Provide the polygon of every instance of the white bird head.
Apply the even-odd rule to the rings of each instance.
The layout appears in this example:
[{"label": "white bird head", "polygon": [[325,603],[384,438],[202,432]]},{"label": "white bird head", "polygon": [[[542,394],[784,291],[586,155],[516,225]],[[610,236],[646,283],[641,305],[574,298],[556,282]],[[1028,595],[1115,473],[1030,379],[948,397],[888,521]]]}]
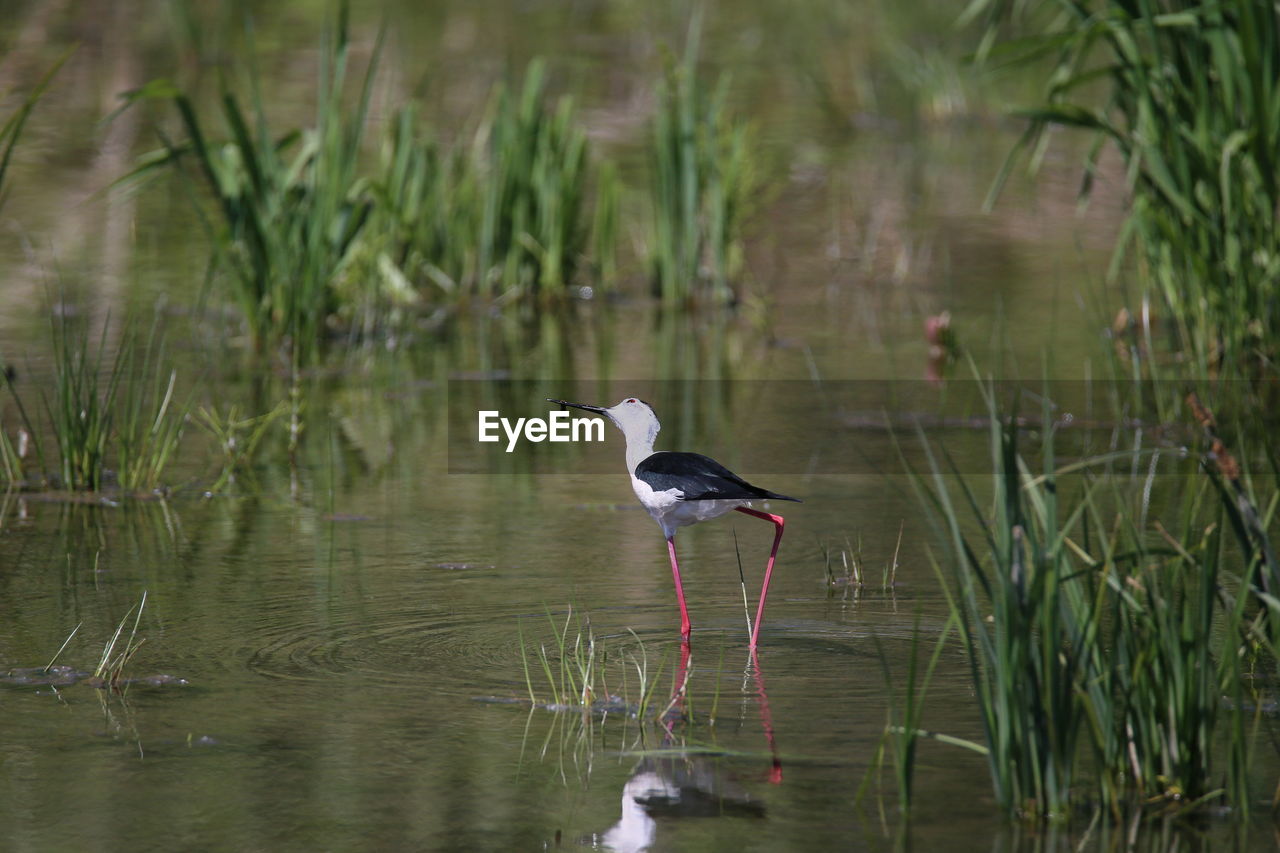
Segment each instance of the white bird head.
[{"label": "white bird head", "polygon": [[634,397],[628,397],[611,407],[601,407],[547,398],[551,402],[600,414],[612,421],[624,434],[628,448],[629,467],[634,469],[634,464],[630,461],[632,457],[637,457],[636,462],[650,454],[661,426],[656,414],[649,404]]}]

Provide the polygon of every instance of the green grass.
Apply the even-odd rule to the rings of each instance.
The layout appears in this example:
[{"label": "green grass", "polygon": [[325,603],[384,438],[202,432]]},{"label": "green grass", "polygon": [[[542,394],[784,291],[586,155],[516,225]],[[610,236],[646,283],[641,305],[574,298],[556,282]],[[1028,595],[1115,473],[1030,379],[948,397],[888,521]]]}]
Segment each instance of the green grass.
[{"label": "green grass", "polygon": [[974,6],[987,7],[997,22],[1018,6],[1031,6],[1037,34],[996,48],[995,59],[1050,59],[1043,105],[1024,113],[1032,122],[1020,148],[1039,152],[1044,130],[1052,125],[1080,128],[1096,135],[1085,162],[1082,195],[1090,192],[1104,146],[1115,146],[1123,160],[1132,194],[1130,216],[1119,241],[1112,275],[1119,275],[1126,253],[1135,258],[1142,287],[1127,292],[1131,316],[1146,317],[1139,304],[1149,291],[1159,308],[1154,329],[1144,326],[1142,342],[1178,353],[1181,368],[1204,378],[1241,370],[1246,375],[1273,371],[1280,338],[1280,196],[1280,73],[1280,12],[1261,0],[1136,0],[1049,0],[1028,4],[1005,0],[986,0]]},{"label": "green grass", "polygon": [[266,115],[256,65],[250,60],[248,108],[229,79],[221,80],[221,114],[228,139],[216,143],[191,97],[166,81],[155,81],[132,96],[170,101],[176,109],[186,138],[180,142],[165,141],[165,151],[146,160],[135,175],[190,158],[216,210],[215,250],[255,352],[279,351],[289,364],[309,364],[318,357],[328,320],[336,311],[335,285],[352,259],[373,205],[364,179],[357,173],[381,42],[374,47],[354,108],[344,105],[350,50],[345,9],[323,47],[315,125],[302,130],[272,131]]},{"label": "green grass", "polygon": [[[532,646],[527,645],[521,627],[521,647],[526,689],[531,705],[591,712],[596,705],[629,708],[629,715],[646,721],[658,706],[656,700],[666,658],[654,664],[644,644],[633,635],[636,645],[633,651],[611,650],[595,636],[589,617],[578,614],[569,606],[561,624],[549,611],[547,617],[551,631],[551,643],[534,641]],[[662,717],[686,691],[688,677],[686,672],[685,684],[674,685],[671,700],[657,716]],[[613,690],[609,687],[611,673]]]},{"label": "green grass", "polygon": [[[132,331],[125,331],[114,355],[108,353],[109,325],[104,322],[95,344],[88,325],[63,315],[50,320],[53,376],[49,390],[39,390],[40,408],[32,408],[23,398],[18,381],[6,374],[4,381],[21,423],[15,441],[0,433],[0,480],[9,488],[42,488],[52,485],[63,489],[97,491],[115,486],[130,494],[164,486],[163,477],[179,448],[190,402],[175,399],[176,370],[164,368],[164,350],[157,326],[140,347]],[[44,411],[43,421],[32,416]]]},{"label": "green grass", "polygon": [[[43,76],[22,101],[20,105],[0,126],[0,209],[3,209],[8,193],[7,177],[13,154],[28,119],[54,77],[73,52],[67,50]],[[0,473],[10,487],[23,482],[27,475],[27,452],[34,435],[29,418],[14,390],[12,366],[0,358],[0,369],[6,386],[16,402],[23,425],[15,442],[0,425]],[[42,458],[38,464],[43,465]]]},{"label": "green grass", "polygon": [[920,727],[929,685],[948,640],[954,621],[948,622],[935,643],[923,673],[919,672],[919,654],[921,642],[920,621],[918,614],[914,624],[904,685],[898,690],[882,647],[878,649],[890,699],[884,736],[869,773],[878,772],[883,762],[882,752],[888,750],[893,766],[898,797],[900,817],[907,818],[911,813],[913,801],[916,757],[920,740],[930,734]]},{"label": "green grass", "polygon": [[[54,379],[52,396],[44,396],[45,407],[59,459],[60,484],[63,488],[99,490],[103,485],[116,408],[116,395],[122,375],[120,353],[108,363],[106,353],[107,337],[105,325],[96,348],[90,340],[87,328],[73,323],[64,315],[52,319]],[[101,383],[100,376],[105,373],[107,379]]]},{"label": "green grass", "polygon": [[550,294],[564,289],[571,280],[590,234],[584,203],[586,181],[587,147],[585,133],[576,125],[572,100],[564,96],[551,110],[545,103],[545,65],[535,60],[526,71],[523,89],[516,95],[503,86],[498,89],[491,112],[476,135],[482,152],[476,167],[481,174],[483,187],[478,246],[480,294],[488,295],[498,289],[514,288]]},{"label": "green grass", "polygon": [[40,79],[22,101],[18,107],[0,126],[0,209],[2,209],[7,196],[7,177],[13,154],[28,119],[54,77],[71,55],[73,48],[62,55]]},{"label": "green grass", "polygon": [[424,287],[431,302],[473,296],[488,300],[537,299],[554,302],[571,294],[570,287],[595,267],[593,280],[607,284],[616,279],[617,179],[612,167],[604,167],[594,176],[586,135],[578,125],[573,100],[565,96],[552,103],[547,96],[545,63],[536,59],[527,69],[519,92],[499,84],[470,140],[447,150],[420,128],[416,109],[407,106],[398,112],[384,146],[381,174],[374,184],[378,206],[373,227],[378,269],[386,293],[410,293]]},{"label": "green grass", "polygon": [[[1148,506],[1147,453],[1135,474],[1109,468],[1115,456],[1072,463],[1075,479],[1058,475],[1053,428],[1042,430],[1039,472],[1034,472],[1020,450],[1018,430],[990,398],[992,474],[985,502],[966,479],[951,475],[926,441],[930,470],[915,480],[944,544],[944,584],[969,662],[981,716],[995,796],[1007,811],[1035,820],[1066,821],[1087,805],[1118,816],[1133,809],[1191,811],[1210,803],[1225,803],[1240,817],[1250,812],[1249,773],[1257,726],[1245,709],[1260,706],[1258,694],[1274,664],[1274,599],[1265,592],[1266,531],[1276,510],[1274,497],[1261,513],[1220,443],[1203,457],[1206,474],[1183,470],[1184,482],[1159,509]],[[1217,464],[1236,474],[1237,486],[1212,468]],[[1041,422],[1054,423],[1047,399]]]},{"label": "green grass", "polygon": [[531,297],[546,301],[564,299],[594,265],[596,283],[615,281],[618,184],[612,168],[593,176],[587,141],[570,98],[548,99],[544,62],[531,62],[518,92],[498,85],[472,136],[448,150],[423,128],[413,105],[399,108],[390,124],[376,172],[370,177],[362,167],[362,145],[381,42],[374,50],[354,108],[343,106],[350,47],[343,22],[325,52],[315,127],[278,133],[270,130],[256,73],[249,74],[249,108],[230,81],[223,79],[220,104],[227,140],[216,144],[191,97],[164,81],[156,81],[132,96],[173,101],[187,138],[146,159],[130,179],[190,159],[217,211],[215,250],[256,351],[282,351],[294,365],[315,363],[330,326],[346,327],[353,335],[371,332],[418,306],[472,297],[502,301]]},{"label": "green grass", "polygon": [[[571,641],[570,631],[575,622],[573,608],[569,607],[566,612],[564,624],[559,627],[551,613],[547,614],[552,629],[553,647],[550,651],[545,643],[539,644],[536,653],[536,660],[544,676],[551,698],[550,705],[588,709],[598,695],[608,696],[607,689],[602,692],[597,683],[605,667],[608,655],[598,646],[588,618],[577,617],[577,628]],[[528,653],[521,643],[527,689],[532,703],[538,704],[529,670]]]},{"label": "green grass", "polygon": [[759,188],[755,167],[757,154],[752,149],[746,124],[734,116],[728,104],[728,78],[723,78],[709,89],[697,72],[701,19],[695,16],[680,63],[669,62],[657,91],[658,104],[651,145],[652,225],[647,251],[656,293],[668,305],[691,302],[730,303],[736,296],[733,286],[743,271],[742,233],[752,197]]},{"label": "green grass", "polygon": [[433,301],[459,296],[473,281],[477,266],[475,212],[479,197],[475,176],[462,150],[447,151],[420,127],[421,120],[415,107],[409,105],[397,111],[384,141],[379,174],[372,187],[377,203],[372,230],[378,243],[368,250],[374,261],[384,300],[412,304],[423,298]]},{"label": "green grass", "polygon": [[[145,642],[145,638],[138,638],[137,634],[148,593],[144,590],[139,602],[128,610],[118,624],[111,638],[105,644],[92,676],[104,685],[118,690],[123,685],[125,668]],[[133,623],[126,635],[126,628],[132,615]]]},{"label": "green grass", "polygon": [[117,480],[125,492],[139,492],[157,489],[164,484],[163,475],[177,453],[184,432],[191,399],[175,400],[177,370],[171,368],[166,372],[163,365],[167,363],[158,324],[154,323],[142,353],[130,346],[119,361],[116,373],[123,377],[115,392],[119,402],[115,440]]}]

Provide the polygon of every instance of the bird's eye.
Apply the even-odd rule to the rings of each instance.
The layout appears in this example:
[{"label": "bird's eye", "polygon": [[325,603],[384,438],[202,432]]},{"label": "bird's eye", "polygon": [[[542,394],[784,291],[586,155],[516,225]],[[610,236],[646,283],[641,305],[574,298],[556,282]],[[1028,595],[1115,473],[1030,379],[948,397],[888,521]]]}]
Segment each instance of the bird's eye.
[{"label": "bird's eye", "polygon": [[636,403],[638,401],[634,398],[632,398],[627,400],[627,403],[632,404]]}]

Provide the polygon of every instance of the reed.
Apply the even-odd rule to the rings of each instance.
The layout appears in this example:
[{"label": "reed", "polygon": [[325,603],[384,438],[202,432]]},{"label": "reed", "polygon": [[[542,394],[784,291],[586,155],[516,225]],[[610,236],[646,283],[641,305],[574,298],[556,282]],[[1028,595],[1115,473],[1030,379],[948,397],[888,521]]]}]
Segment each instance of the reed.
[{"label": "reed", "polygon": [[525,72],[523,85],[517,93],[503,85],[497,86],[481,121],[466,146],[446,150],[429,135],[419,131],[416,110],[410,106],[398,111],[384,148],[380,177],[374,183],[378,209],[373,232],[384,247],[378,259],[381,274],[392,290],[429,285],[452,297],[563,299],[581,272],[589,252],[596,253],[597,280],[611,280],[617,274],[615,257],[617,190],[616,174],[606,167],[595,180],[595,197],[587,139],[577,122],[573,100],[564,96],[552,104],[547,98],[545,63],[535,59]]},{"label": "reed", "polygon": [[[1280,11],[1262,0],[1220,0],[1206,4],[1193,0],[1049,0],[1030,4],[1048,24],[1036,35],[1004,44],[993,56],[1036,61],[1051,57],[1043,105],[1024,113],[1031,123],[1018,152],[1038,152],[1048,126],[1078,127],[1095,135],[1085,161],[1081,193],[1087,198],[1105,145],[1115,146],[1124,160],[1132,193],[1131,212],[1117,245],[1111,276],[1117,276],[1127,255],[1136,256],[1145,293],[1162,309],[1154,342],[1168,344],[1201,378],[1241,369],[1248,375],[1273,370],[1280,330],[1280,172],[1275,164],[1280,145],[1280,74]],[[986,0],[973,5],[1000,21],[1025,4],[1019,0]],[[1132,304],[1131,316],[1150,316]]]},{"label": "reed", "polygon": [[590,228],[583,203],[586,180],[586,136],[575,123],[573,100],[563,96],[552,110],[544,104],[545,65],[535,60],[526,71],[524,85],[518,96],[499,86],[492,111],[482,124],[476,139],[485,141],[480,166],[484,184],[478,250],[481,295],[488,295],[500,286],[550,294],[564,289],[571,280],[587,241]]},{"label": "reed", "polygon": [[[547,614],[552,630],[554,649],[550,652],[545,644],[540,644],[537,653],[537,661],[545,677],[551,696],[551,705],[588,710],[597,693],[597,682],[606,662],[605,652],[597,644],[589,619],[578,617],[575,631],[571,640],[570,631],[575,621],[572,606],[566,611],[564,624],[559,626],[551,613]],[[529,669],[526,656],[524,666],[528,691],[532,698],[535,694],[529,674]]]},{"label": "reed", "polygon": [[658,90],[650,159],[652,172],[652,226],[647,253],[656,292],[667,305],[695,300],[722,304],[736,299],[733,285],[743,270],[742,233],[751,197],[759,188],[746,124],[733,115],[727,103],[728,77],[709,89],[696,72],[701,21],[700,15],[693,20],[681,62],[668,64]]},{"label": "reed", "polygon": [[[16,408],[19,422],[16,441],[0,433],[0,480],[9,488],[43,488],[52,481],[61,488],[96,491],[115,485],[127,492],[157,489],[180,444],[190,403],[176,399],[177,370],[166,369],[161,334],[155,324],[144,345],[138,345],[135,334],[128,326],[114,354],[108,352],[109,326],[105,321],[95,343],[89,325],[61,314],[50,321],[53,373],[50,392],[40,391],[41,408],[30,409],[24,401],[17,379],[7,371],[3,381]],[[33,416],[43,409],[43,420]]]},{"label": "reed", "polygon": [[180,401],[176,398],[177,369],[164,370],[167,362],[158,324],[154,324],[140,355],[135,347],[127,346],[118,364],[118,398],[120,404],[114,443],[117,477],[121,488],[128,492],[155,490],[163,485],[163,474],[175,456],[182,438],[190,407],[190,397]]},{"label": "reed", "polygon": [[[904,687],[897,691],[883,648],[878,650],[890,700],[881,751],[888,747],[894,768],[900,816],[904,818],[910,815],[913,799],[916,755],[921,738],[930,735],[920,727],[929,686],[940,658],[945,649],[954,620],[948,622],[934,644],[934,648],[921,674],[919,661],[921,641],[920,620],[917,614],[913,628]],[[872,764],[880,765],[882,758]]]},{"label": "reed", "polygon": [[[145,642],[145,638],[138,638],[137,634],[147,599],[147,591],[143,590],[139,603],[130,607],[118,624],[111,638],[105,643],[98,663],[93,673],[94,678],[104,685],[119,690],[124,682],[123,674],[126,666]],[[126,636],[126,628],[132,615],[133,623]]]},{"label": "reed", "polygon": [[357,174],[373,81],[382,45],[380,37],[365,72],[356,105],[349,110],[343,105],[350,53],[345,4],[323,48],[315,126],[276,134],[268,124],[256,66],[250,61],[248,110],[228,79],[221,80],[221,117],[229,138],[215,144],[191,96],[160,80],[134,93],[134,98],[157,98],[173,102],[187,139],[179,144],[165,140],[165,152],[149,158],[129,178],[191,158],[207,192],[213,197],[221,225],[216,234],[215,257],[228,273],[232,299],[241,311],[255,352],[279,348],[291,364],[310,363],[318,356],[327,321],[336,309],[335,285],[354,254],[372,207],[365,181]]},{"label": "reed", "polygon": [[37,82],[18,107],[0,126],[0,208],[3,208],[6,197],[6,179],[14,150],[30,115],[57,73],[69,58],[74,47],[63,54]]},{"label": "reed", "polygon": [[377,203],[372,231],[380,241],[376,264],[386,293],[417,301],[420,291],[429,287],[447,298],[461,293],[474,279],[478,263],[476,258],[478,194],[475,175],[461,151],[446,151],[435,139],[421,131],[418,111],[411,104],[397,111],[382,148],[380,172],[372,187]]},{"label": "reed", "polygon": [[[569,606],[560,622],[548,610],[547,617],[551,631],[551,642],[525,641],[523,625],[520,630],[522,663],[526,689],[531,705],[559,711],[602,712],[622,712],[625,716],[642,721],[661,718],[687,694],[688,672],[681,684],[674,685],[670,702],[661,702],[658,691],[666,665],[666,656],[656,662],[652,661],[644,643],[631,631],[636,649],[607,645],[594,635],[589,616],[577,613]],[[535,687],[535,672],[540,672],[545,693]],[[611,692],[610,683],[619,693]],[[550,701],[540,701],[544,694]]]},{"label": "reed", "polygon": [[[1246,708],[1259,706],[1260,679],[1245,675],[1247,666],[1272,667],[1257,651],[1275,651],[1264,617],[1278,603],[1264,591],[1261,530],[1273,519],[1275,501],[1253,529],[1230,518],[1242,504],[1218,499],[1231,489],[1192,472],[1167,509],[1168,528],[1150,506],[1147,477],[1108,470],[1104,458],[1072,463],[1072,470],[1098,468],[1073,482],[1060,477],[1055,461],[1055,428],[1044,428],[1038,450],[1042,469],[1035,474],[1018,448],[1018,429],[990,396],[992,478],[986,507],[963,477],[950,477],[926,441],[930,471],[914,480],[946,547],[949,582],[943,581],[969,664],[983,723],[991,776],[997,799],[1007,811],[1037,820],[1066,821],[1083,801],[1117,815],[1133,809],[1191,811],[1221,799],[1242,817],[1250,811],[1248,775],[1255,731]],[[1040,423],[1054,424],[1046,397]],[[1205,460],[1222,459],[1220,444]]]},{"label": "reed", "polygon": [[[107,337],[105,325],[96,347],[90,341],[87,327],[73,322],[63,315],[52,319],[53,364],[54,370],[52,396],[43,395],[49,423],[58,452],[60,483],[63,488],[99,490],[103,484],[116,410],[116,396],[122,375],[121,349],[108,363],[106,351]],[[100,386],[100,373],[107,377]]]},{"label": "reed", "polygon": [[[27,486],[33,475],[43,478],[47,473],[42,444],[16,386],[15,379],[16,371],[8,367],[0,368],[5,386],[16,407],[20,423],[13,440],[4,428],[0,426],[0,465],[7,490]],[[36,464],[34,472],[29,465],[29,459],[34,455]]]},{"label": "reed", "polygon": [[[62,55],[41,78],[21,102],[17,109],[0,126],[0,209],[3,209],[8,193],[7,181],[8,171],[15,149],[30,115],[57,73],[73,52],[74,48]],[[14,370],[0,358],[0,373],[18,408],[22,423],[16,443],[0,425],[0,469],[9,488],[25,483],[27,451],[34,435],[29,418],[14,387]]]}]

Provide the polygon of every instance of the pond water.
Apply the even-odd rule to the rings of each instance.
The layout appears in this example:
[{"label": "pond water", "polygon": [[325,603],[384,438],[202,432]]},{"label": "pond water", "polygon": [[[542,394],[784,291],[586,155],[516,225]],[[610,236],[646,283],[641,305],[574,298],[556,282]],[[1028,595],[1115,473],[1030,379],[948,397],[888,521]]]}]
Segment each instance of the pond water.
[{"label": "pond water", "polygon": [[[875,69],[877,33],[920,52],[953,38],[940,3],[911,18],[867,1],[871,33],[833,12],[827,27],[782,2],[724,6],[708,19],[708,68],[731,71],[779,178],[748,243],[751,299],[735,314],[662,314],[631,279],[622,298],[533,318],[465,314],[407,335],[394,350],[344,353],[303,381],[302,440],[291,454],[282,428],[227,494],[205,495],[219,464],[209,439],[191,425],[166,500],[9,496],[0,507],[0,673],[46,665],[56,652],[62,684],[29,672],[0,678],[0,835],[7,849],[576,849],[582,843],[620,850],[1049,849],[1081,838],[1024,834],[1000,817],[980,755],[930,741],[921,745],[914,820],[900,828],[890,765],[859,794],[886,728],[886,670],[901,680],[918,630],[924,655],[948,618],[923,518],[889,434],[865,421],[930,407],[924,318],[949,309],[956,332],[982,365],[1003,378],[1084,378],[1101,352],[1096,292],[1119,218],[1118,191],[1077,215],[1072,143],[1055,145],[1037,181],[1016,181],[990,215],[980,205],[1019,128],[998,118],[997,88],[948,112],[902,95],[904,84]],[[5,218],[3,339],[21,391],[35,395],[50,375],[49,303],[110,321],[161,304],[172,360],[199,405],[262,413],[289,397],[288,381],[225,344],[236,320],[200,290],[208,249],[181,190],[160,185],[131,196],[103,192],[153,140],[154,117],[138,111],[101,126],[118,92],[216,60],[225,44],[181,29],[219,23],[142,0],[129,3],[16,3],[1,28],[4,83],[20,87],[72,40],[82,42],[19,146]],[[388,84],[410,91],[420,78],[440,119],[474,114],[493,80],[537,53],[564,59],[559,85],[581,92],[592,138],[625,163],[634,161],[662,45],[681,43],[683,16],[637,4],[574,4],[567,10],[445,3],[424,15],[409,4],[356,5],[357,33],[367,47],[381,13],[394,23]],[[609,427],[603,447],[540,447],[506,457],[469,439],[465,429],[487,399],[518,416],[546,414],[545,396],[607,405],[632,394],[652,400],[664,424],[658,448],[697,450],[802,503],[771,506],[788,518],[757,661],[750,659],[735,546],[753,597],[771,540],[770,525],[738,515],[681,531],[678,541],[695,634],[685,660],[663,539],[628,488],[619,433]],[[309,83],[322,16],[307,3],[256,4],[264,50],[285,116]],[[538,654],[590,633],[601,656],[597,696],[621,696],[622,707],[590,715],[555,710]],[[966,663],[957,647],[946,652],[928,694],[925,726],[960,738],[982,739]],[[146,592],[126,692],[98,689],[84,676]],[[952,427],[934,436],[980,474],[985,433]],[[638,722],[627,713],[647,684],[669,723]],[[865,570],[864,583],[828,582],[853,561]],[[1153,831],[1149,846],[1184,843]]]}]

